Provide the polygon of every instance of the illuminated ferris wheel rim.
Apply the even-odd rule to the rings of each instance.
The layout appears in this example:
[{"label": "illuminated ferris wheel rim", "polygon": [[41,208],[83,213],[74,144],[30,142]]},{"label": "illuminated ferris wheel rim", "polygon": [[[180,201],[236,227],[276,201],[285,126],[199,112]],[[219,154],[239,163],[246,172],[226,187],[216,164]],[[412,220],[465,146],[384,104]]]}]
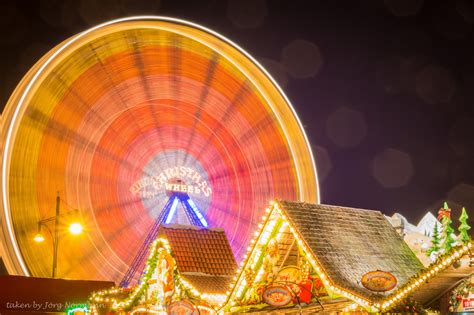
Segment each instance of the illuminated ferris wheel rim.
[{"label": "illuminated ferris wheel rim", "polygon": [[[41,81],[42,76],[48,67],[64,52],[69,48],[92,33],[113,25],[125,22],[144,22],[149,21],[174,23],[197,29],[217,38],[228,44],[249,59],[271,82],[288,106],[303,136],[306,148],[310,156],[310,162],[315,181],[316,191],[316,203],[320,200],[319,186],[314,158],[310,144],[301,122],[288,98],[273,77],[262,67],[260,63],[242,48],[231,40],[220,34],[203,26],[185,20],[163,16],[135,16],[113,20],[96,26],[74,36],[55,47],[36,63],[20,82],[8,102],[16,96],[17,100],[13,112],[8,117],[2,116],[2,130],[5,135],[2,158],[2,204],[4,221],[3,225],[6,225],[9,241],[7,246],[11,245],[16,259],[24,275],[29,276],[30,272],[21,253],[15,233],[9,204],[8,191],[9,166],[12,144],[12,137],[18,126],[18,118],[25,109],[25,100],[36,84]],[[238,68],[258,89],[275,115],[286,139],[290,139],[288,131],[273,103],[268,97],[266,93],[260,89],[260,85],[253,81],[250,75],[222,50],[215,46],[210,46],[208,42],[203,41],[199,38],[193,37],[187,32],[185,35],[192,38],[200,43],[217,51],[224,56]],[[305,192],[301,188],[307,184],[302,181],[301,170],[298,166],[299,161],[292,141],[288,141],[289,147],[295,162],[297,179],[300,189],[299,192],[301,201],[306,199]],[[7,129],[5,130],[5,121],[10,121]],[[172,29],[173,32],[179,33],[177,29]],[[155,28],[152,24],[146,28]],[[4,248],[4,252],[8,253],[8,248]],[[17,92],[18,87],[23,88]],[[21,96],[15,95],[21,92]]]}]

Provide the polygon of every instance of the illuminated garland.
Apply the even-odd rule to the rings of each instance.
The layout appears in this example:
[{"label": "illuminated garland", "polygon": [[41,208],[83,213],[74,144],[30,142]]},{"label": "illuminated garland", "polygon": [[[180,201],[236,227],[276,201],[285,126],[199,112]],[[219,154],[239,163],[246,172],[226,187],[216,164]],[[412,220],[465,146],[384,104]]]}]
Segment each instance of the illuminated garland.
[{"label": "illuminated garland", "polygon": [[[112,303],[112,310],[128,310],[135,305],[145,292],[149,285],[149,281],[153,273],[156,268],[158,259],[161,253],[165,252],[171,255],[174,260],[168,241],[165,239],[161,238],[154,241],[150,247],[150,252],[142,277],[140,278],[139,285],[133,289],[133,290],[125,300],[121,301],[118,299],[110,296],[123,292],[124,289],[117,287],[93,293],[89,299],[92,305],[91,310],[94,313],[96,308],[94,303],[101,302]],[[179,275],[176,263],[173,270],[174,279],[176,279],[176,293],[180,295],[183,293],[189,298],[193,300],[205,301],[211,304],[222,304],[226,296],[221,294],[213,294],[201,293]]]},{"label": "illuminated garland", "polygon": [[[259,260],[261,255],[263,254],[263,251],[257,250],[257,246],[261,243],[264,236],[264,228],[267,227],[267,224],[271,216],[271,211],[268,207],[266,210],[267,215],[262,216],[263,223],[258,224],[258,230],[254,234],[254,236],[251,241],[251,245],[247,249],[247,253],[243,256],[244,260],[240,263],[239,267],[236,272],[236,276],[233,278],[234,282],[230,286],[230,291],[226,292],[227,297],[224,303],[220,305],[221,309],[225,306],[228,306],[231,296],[235,294],[237,295],[237,298],[241,297],[247,283],[246,282],[245,277],[243,277],[244,269],[243,267],[248,264],[252,256],[259,256],[257,260]],[[235,301],[231,301],[229,308],[230,307],[235,305]],[[270,234],[270,231],[266,232]]]},{"label": "illuminated garland", "polygon": [[346,310],[356,310],[360,306],[370,312],[387,311],[403,300],[411,293],[421,285],[437,274],[450,266],[468,252],[472,245],[472,241],[468,243],[453,248],[450,252],[439,257],[436,262],[432,264],[420,273],[411,278],[410,281],[403,285],[386,297],[380,300],[370,300],[356,293],[335,284],[327,275],[325,270],[304,239],[299,233],[293,222],[284,213],[280,208],[279,203],[273,200],[270,204],[271,208],[266,209],[267,215],[262,216],[262,222],[259,226],[244,257],[244,261],[240,265],[234,278],[234,282],[231,286],[231,290],[227,292],[227,298],[220,308],[227,310],[236,305],[235,300],[239,300],[245,293],[247,284],[245,277],[245,267],[250,265],[253,270],[258,270],[265,249],[269,240],[269,235],[277,233],[274,229],[277,223],[275,216],[281,215],[282,221],[281,226],[288,224],[292,233],[301,249],[303,249],[308,261],[321,279],[329,295],[335,297],[344,297],[357,303],[346,308]]},{"label": "illuminated garland", "polygon": [[[329,279],[324,269],[312,252],[304,240],[299,234],[291,221],[285,215],[276,201],[270,203],[271,208],[266,209],[267,214],[262,217],[262,223],[257,227],[259,228],[255,233],[254,237],[251,241],[251,246],[248,247],[247,252],[244,256],[244,260],[240,265],[234,278],[235,282],[231,287],[226,300],[222,307],[227,310],[236,305],[236,302],[230,298],[240,299],[243,295],[247,284],[244,275],[245,271],[244,267],[255,261],[260,262],[265,251],[257,248],[259,246],[265,249],[271,234],[277,233],[274,229],[277,224],[277,219],[270,220],[275,217],[280,216],[282,220],[281,227],[289,226],[291,232],[295,238],[297,243],[303,250],[308,261],[323,283],[329,295],[335,297],[342,296],[354,301],[370,310],[370,301],[358,295],[338,287]],[[259,264],[253,264],[252,268],[254,271]]]},{"label": "illuminated garland", "polygon": [[[133,302],[140,297],[148,286],[148,282],[156,266],[157,259],[162,250],[167,249],[169,252],[169,245],[167,241],[163,239],[156,239],[152,244],[150,248],[150,253],[146,263],[146,266],[143,274],[140,280],[140,284],[136,287],[125,301],[117,302],[117,298],[109,298],[108,296],[120,293],[122,289],[117,287],[93,293],[90,299],[92,303],[97,302],[113,302],[112,307],[114,310],[121,309],[127,309],[132,306]],[[158,251],[157,249],[158,245],[162,246]]]},{"label": "illuminated garland", "polygon": [[277,211],[281,214],[284,220],[290,224],[290,230],[293,234],[297,242],[298,246],[303,249],[311,265],[314,269],[322,281],[329,295],[335,297],[341,297],[341,296],[356,302],[362,306],[366,309],[370,311],[374,311],[369,300],[358,294],[350,291],[338,286],[328,277],[327,273],[322,265],[312,251],[309,246],[304,239],[299,233],[293,222],[283,214],[277,203],[275,203]]},{"label": "illuminated garland", "polygon": [[67,315],[74,315],[76,311],[77,312],[81,312],[85,314],[89,314],[89,310],[87,306],[83,306],[85,307],[77,307],[67,310]]},{"label": "illuminated garland", "polygon": [[392,293],[385,299],[381,302],[374,305],[384,311],[386,311],[392,308],[398,303],[402,301],[411,293],[421,285],[442,271],[446,269],[459,260],[466,254],[469,253],[474,241],[469,242],[452,248],[449,252],[442,255],[433,263],[421,272],[413,277],[405,284]]},{"label": "illuminated garland", "polygon": [[449,303],[450,305],[450,309],[449,307],[450,312],[454,312],[458,311],[458,308],[463,299],[464,298],[468,298],[470,294],[474,291],[474,275],[473,275],[462,281],[463,282],[459,285],[452,291]]},{"label": "illuminated garland", "polygon": [[[229,311],[245,294],[251,288],[251,284],[259,280],[263,271],[262,267],[266,249],[270,241],[274,237],[278,238],[285,231],[289,228],[299,247],[303,252],[311,266],[321,280],[328,294],[332,297],[343,297],[355,302],[344,311],[357,310],[361,307],[370,312],[388,311],[404,300],[420,286],[440,272],[444,270],[463,257],[472,247],[473,241],[455,247],[449,252],[438,257],[437,261],[413,277],[405,284],[401,286],[389,295],[379,300],[370,300],[360,295],[335,284],[329,277],[323,267],[293,223],[280,208],[278,202],[270,202],[270,208],[266,208],[266,214],[262,218],[262,223],[258,225],[258,229],[254,234],[243,260],[240,264],[229,290],[224,294],[211,294],[201,293],[179,275],[176,265],[173,270],[177,285],[176,290],[179,295],[184,292],[189,298],[203,301],[216,306],[215,312]],[[128,310],[141,297],[148,285],[148,281],[156,267],[159,254],[164,251],[172,255],[170,247],[166,239],[157,239],[152,244],[144,273],[139,284],[125,301],[118,302],[115,298],[106,297],[118,293],[123,289],[115,288],[95,293],[90,298],[91,302],[112,302],[113,310]],[[245,275],[247,266],[255,273],[248,284]],[[95,311],[93,306],[90,311]]]}]

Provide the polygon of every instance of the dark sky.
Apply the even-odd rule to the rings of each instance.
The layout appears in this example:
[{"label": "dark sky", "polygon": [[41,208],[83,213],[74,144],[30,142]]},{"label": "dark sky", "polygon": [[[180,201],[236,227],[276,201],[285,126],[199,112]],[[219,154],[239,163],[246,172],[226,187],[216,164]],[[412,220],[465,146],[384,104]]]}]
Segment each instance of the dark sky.
[{"label": "dark sky", "polygon": [[457,214],[463,205],[472,213],[474,206],[474,40],[473,36],[474,2],[468,0],[439,2],[414,0],[372,1],[269,1],[253,0],[179,1],[173,0],[151,1],[136,0],[108,1],[82,0],[4,1],[0,3],[1,20],[0,101],[4,105],[20,79],[41,55],[65,39],[98,23],[119,17],[141,14],[163,15],[186,19],[213,29],[237,43],[260,61],[279,81],[301,118],[315,153],[320,179],[322,203],[377,209],[391,215],[396,210],[415,223],[427,210],[436,211],[446,199]]}]

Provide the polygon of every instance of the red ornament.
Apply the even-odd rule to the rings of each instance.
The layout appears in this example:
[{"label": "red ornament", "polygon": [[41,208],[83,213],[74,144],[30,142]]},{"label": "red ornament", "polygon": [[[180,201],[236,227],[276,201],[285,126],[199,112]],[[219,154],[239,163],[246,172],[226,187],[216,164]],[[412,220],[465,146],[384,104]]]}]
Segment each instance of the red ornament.
[{"label": "red ornament", "polygon": [[309,304],[311,300],[312,296],[312,285],[311,281],[302,281],[299,286],[300,286],[299,298],[300,300],[301,301],[307,304]]}]

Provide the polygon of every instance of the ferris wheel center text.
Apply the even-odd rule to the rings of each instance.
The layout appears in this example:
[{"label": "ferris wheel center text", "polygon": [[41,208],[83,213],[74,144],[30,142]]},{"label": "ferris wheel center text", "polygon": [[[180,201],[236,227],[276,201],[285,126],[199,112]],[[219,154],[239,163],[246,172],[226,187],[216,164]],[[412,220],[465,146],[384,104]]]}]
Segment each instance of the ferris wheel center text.
[{"label": "ferris wheel center text", "polygon": [[191,168],[182,166],[180,167],[174,167],[165,169],[157,175],[153,176],[145,176],[133,183],[129,190],[133,194],[139,194],[142,198],[149,199],[155,197],[161,190],[187,193],[191,195],[201,195],[208,197],[212,194],[212,190],[207,181],[203,179],[199,172]]}]

